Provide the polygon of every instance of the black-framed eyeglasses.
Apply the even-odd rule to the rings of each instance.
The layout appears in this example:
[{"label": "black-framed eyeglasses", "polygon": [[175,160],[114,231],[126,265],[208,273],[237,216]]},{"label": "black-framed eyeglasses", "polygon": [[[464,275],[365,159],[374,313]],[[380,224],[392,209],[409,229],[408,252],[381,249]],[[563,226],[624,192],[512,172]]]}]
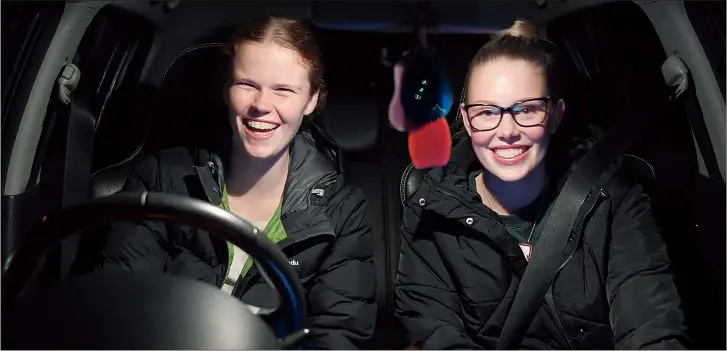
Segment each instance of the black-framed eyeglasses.
[{"label": "black-framed eyeglasses", "polygon": [[501,122],[505,112],[509,113],[517,124],[522,127],[531,127],[540,125],[547,119],[549,103],[554,99],[551,97],[540,97],[520,101],[508,107],[504,107],[492,104],[468,104],[464,106],[465,111],[471,127],[475,131],[488,131],[496,129]]}]

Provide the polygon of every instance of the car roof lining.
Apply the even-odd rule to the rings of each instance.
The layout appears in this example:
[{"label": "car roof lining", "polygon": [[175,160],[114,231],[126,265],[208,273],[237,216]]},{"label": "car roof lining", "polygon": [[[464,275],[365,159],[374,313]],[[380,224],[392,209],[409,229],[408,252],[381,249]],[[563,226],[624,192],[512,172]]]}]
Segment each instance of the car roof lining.
[{"label": "car roof lining", "polygon": [[[141,80],[158,85],[166,65],[180,51],[196,43],[201,34],[211,32],[222,24],[238,23],[254,15],[270,13],[308,20],[316,26],[332,30],[390,33],[411,33],[411,15],[414,10],[413,1],[375,2],[358,0],[343,2],[297,1],[268,2],[262,1],[183,1],[166,15],[159,16],[159,7],[140,6],[138,2],[121,2],[113,4],[139,13],[156,22],[159,27],[155,44],[156,48],[150,57]],[[437,15],[439,33],[464,34],[484,34],[507,28],[516,18],[528,18],[536,23],[544,23],[555,17],[586,7],[604,3],[611,0],[572,1],[550,1],[541,9],[532,1],[500,1],[457,1],[457,5],[441,2],[431,2]]]}]

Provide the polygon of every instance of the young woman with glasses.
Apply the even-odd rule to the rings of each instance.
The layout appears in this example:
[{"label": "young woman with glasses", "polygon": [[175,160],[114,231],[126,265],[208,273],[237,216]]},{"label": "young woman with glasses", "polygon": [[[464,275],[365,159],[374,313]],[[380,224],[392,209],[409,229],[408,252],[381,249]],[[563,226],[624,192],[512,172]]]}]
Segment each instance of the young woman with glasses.
[{"label": "young woman with glasses", "polygon": [[[465,100],[459,107],[467,135],[454,147],[449,165],[427,171],[421,186],[410,198],[403,217],[402,234],[402,251],[396,288],[398,316],[407,330],[409,344],[423,349],[474,349],[495,347],[521,277],[533,253],[537,251],[542,222],[576,160],[574,155],[549,148],[564,114],[566,104],[557,94],[555,67],[555,46],[537,35],[534,25],[518,20],[511,28],[496,34],[481,48],[472,61],[467,78]],[[620,170],[604,187],[595,206],[584,216],[579,226],[582,236],[573,255],[560,269],[520,346],[524,348],[543,349],[556,348],[599,349],[682,348],[686,340],[679,297],[674,284],[666,248],[650,211],[650,201],[640,186],[628,180]]]}]

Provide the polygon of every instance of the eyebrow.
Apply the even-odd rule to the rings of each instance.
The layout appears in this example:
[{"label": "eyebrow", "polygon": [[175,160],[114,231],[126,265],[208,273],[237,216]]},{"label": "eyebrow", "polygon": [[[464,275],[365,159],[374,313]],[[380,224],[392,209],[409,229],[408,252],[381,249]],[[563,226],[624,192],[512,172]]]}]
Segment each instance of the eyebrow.
[{"label": "eyebrow", "polygon": [[[478,104],[493,105],[500,106],[500,105],[494,102],[487,100],[476,100],[469,104]],[[538,99],[540,98],[536,97],[525,97],[523,98],[517,99],[516,101],[512,102],[509,106],[529,100]]]},{"label": "eyebrow", "polygon": [[235,83],[248,83],[254,85],[259,85],[254,81],[248,78],[242,78],[236,75],[232,77],[235,79],[233,79]]},{"label": "eyebrow", "polygon": [[496,103],[488,100],[478,100],[474,101],[470,104],[480,104],[493,105],[497,105]]}]

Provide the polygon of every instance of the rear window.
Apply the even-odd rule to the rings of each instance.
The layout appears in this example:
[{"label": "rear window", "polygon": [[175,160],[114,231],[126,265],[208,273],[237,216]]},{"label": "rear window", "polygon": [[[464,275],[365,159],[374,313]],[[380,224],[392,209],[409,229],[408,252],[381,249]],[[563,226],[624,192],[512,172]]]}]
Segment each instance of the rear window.
[{"label": "rear window", "polygon": [[[327,82],[331,90],[338,89],[349,91],[358,87],[374,87],[381,96],[383,106],[387,106],[393,90],[393,80],[392,69],[382,62],[382,50],[386,51],[386,62],[395,63],[405,51],[410,50],[415,42],[415,36],[410,33],[392,33],[360,32],[320,29],[316,31],[322,50]],[[436,56],[451,79],[454,96],[454,103],[447,117],[450,121],[454,120],[462,88],[470,61],[482,45],[490,39],[488,34],[453,34],[441,33],[431,39],[436,49]]]}]

